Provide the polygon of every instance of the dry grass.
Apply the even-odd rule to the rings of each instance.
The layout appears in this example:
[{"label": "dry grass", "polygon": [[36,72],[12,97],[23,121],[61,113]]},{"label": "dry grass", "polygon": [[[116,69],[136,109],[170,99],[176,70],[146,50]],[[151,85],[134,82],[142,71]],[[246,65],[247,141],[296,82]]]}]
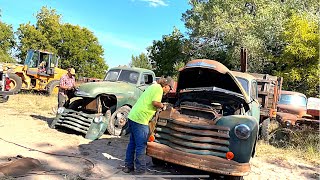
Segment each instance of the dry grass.
[{"label": "dry grass", "polygon": [[257,156],[264,156],[268,158],[274,158],[280,160],[284,160],[297,159],[320,167],[320,144],[319,131],[305,127],[301,129],[290,130],[282,128],[278,128],[277,133],[272,134],[274,135],[272,140],[271,145],[260,142],[257,147]]},{"label": "dry grass", "polygon": [[57,96],[48,96],[41,94],[26,93],[22,94],[19,94],[11,96],[10,97],[8,102],[0,105],[3,106],[17,110],[20,113],[30,112],[35,113],[43,112],[46,113],[52,112],[52,108],[57,106]]}]

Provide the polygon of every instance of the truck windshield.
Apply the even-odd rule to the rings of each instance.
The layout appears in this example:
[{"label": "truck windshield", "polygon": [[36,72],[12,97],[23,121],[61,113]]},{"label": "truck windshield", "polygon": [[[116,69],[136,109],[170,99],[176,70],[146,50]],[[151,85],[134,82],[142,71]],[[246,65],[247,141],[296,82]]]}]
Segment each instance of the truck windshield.
[{"label": "truck windshield", "polygon": [[236,77],[237,79],[241,84],[245,91],[246,91],[247,95],[249,95],[249,91],[248,82],[246,79],[240,77]]},{"label": "truck windshield", "polygon": [[25,63],[24,64],[28,66],[30,68],[36,68],[38,64],[38,53],[34,53],[36,52],[32,50],[28,50],[27,55],[25,61]]},{"label": "truck windshield", "polygon": [[121,81],[130,83],[135,84],[138,82],[139,73],[134,71],[126,70],[114,69],[116,70],[112,70],[108,71],[108,72],[104,80],[107,81]]},{"label": "truck windshield", "polygon": [[307,101],[305,97],[297,95],[283,94],[280,97],[279,104],[288,105],[293,105],[306,107]]}]

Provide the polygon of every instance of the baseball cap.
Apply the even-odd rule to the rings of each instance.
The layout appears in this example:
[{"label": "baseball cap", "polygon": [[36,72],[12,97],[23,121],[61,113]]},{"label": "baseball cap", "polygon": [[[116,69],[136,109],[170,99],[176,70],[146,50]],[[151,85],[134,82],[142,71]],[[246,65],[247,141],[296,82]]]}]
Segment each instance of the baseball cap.
[{"label": "baseball cap", "polygon": [[73,68],[68,68],[68,70],[67,70],[70,74],[75,75],[75,69]]},{"label": "baseball cap", "polygon": [[162,87],[167,86],[165,85],[169,85],[171,90],[172,90],[173,84],[174,83],[173,79],[169,76],[165,78],[163,77],[161,77],[158,81],[159,85],[160,83]]}]

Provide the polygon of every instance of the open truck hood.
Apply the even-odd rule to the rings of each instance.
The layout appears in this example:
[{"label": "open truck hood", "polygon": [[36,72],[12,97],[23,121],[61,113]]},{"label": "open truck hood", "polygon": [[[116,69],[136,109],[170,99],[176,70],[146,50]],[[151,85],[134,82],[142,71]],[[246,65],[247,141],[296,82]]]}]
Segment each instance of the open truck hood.
[{"label": "open truck hood", "polygon": [[179,78],[177,88],[177,92],[188,89],[192,88],[213,87],[221,88],[222,89],[240,94],[247,104],[250,102],[249,98],[245,91],[234,75],[230,71],[229,69],[222,64],[218,62],[213,60],[203,59],[196,59],[198,60],[193,60],[187,63],[185,67],[179,70]]}]

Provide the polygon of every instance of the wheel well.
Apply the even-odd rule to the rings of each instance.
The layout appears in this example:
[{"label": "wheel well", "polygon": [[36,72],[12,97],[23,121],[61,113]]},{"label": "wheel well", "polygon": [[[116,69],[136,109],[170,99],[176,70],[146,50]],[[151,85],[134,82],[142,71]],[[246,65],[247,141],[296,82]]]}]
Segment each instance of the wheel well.
[{"label": "wheel well", "polygon": [[[102,94],[100,95],[99,95],[103,108],[104,106],[103,110],[103,114],[104,112],[105,114],[108,109],[108,107],[111,111],[112,114],[116,109],[117,105],[117,99],[115,95],[112,95]],[[98,99],[98,96],[97,97]]]}]

